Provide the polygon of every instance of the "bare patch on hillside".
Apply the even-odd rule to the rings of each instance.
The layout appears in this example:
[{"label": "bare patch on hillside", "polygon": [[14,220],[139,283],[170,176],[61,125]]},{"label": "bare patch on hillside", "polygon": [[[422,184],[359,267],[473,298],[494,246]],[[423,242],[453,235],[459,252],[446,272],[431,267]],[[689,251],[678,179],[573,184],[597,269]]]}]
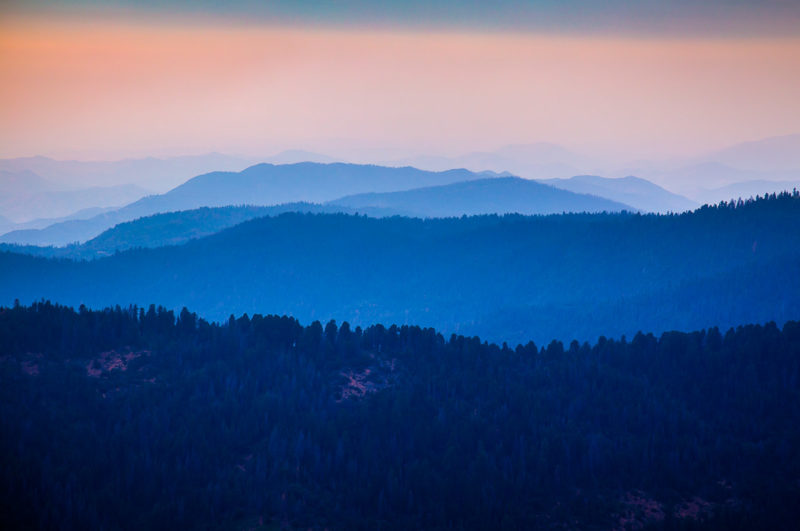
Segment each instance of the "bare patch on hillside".
[{"label": "bare patch on hillside", "polygon": [[666,515],[663,504],[640,491],[629,491],[623,496],[622,503],[624,508],[623,513],[619,516],[617,530],[638,530],[650,525],[656,524],[663,521]]},{"label": "bare patch on hillside", "polygon": [[99,354],[88,362],[86,366],[87,376],[99,377],[106,373],[114,371],[126,372],[131,361],[140,357],[149,355],[150,351],[135,351],[119,352],[115,350],[111,350]]},{"label": "bare patch on hillside", "polygon": [[43,360],[43,355],[40,353],[29,353],[31,352],[18,356],[14,356],[10,355],[0,356],[0,362],[14,364],[19,366],[20,371],[29,376],[38,376],[40,373],[40,365]]},{"label": "bare patch on hillside", "polygon": [[399,376],[396,359],[385,360],[374,358],[375,362],[367,367],[359,370],[348,368],[338,372],[344,381],[340,388],[340,395],[336,401],[356,400],[393,386],[396,382]]},{"label": "bare patch on hillside", "polygon": [[669,506],[641,491],[636,490],[626,492],[620,501],[623,508],[621,513],[614,515],[616,523],[615,530],[624,531],[631,531],[643,529],[663,523],[668,515],[677,521],[692,522],[702,522],[712,517],[716,508],[722,505],[729,507],[737,507],[738,501],[732,497],[721,503],[715,503],[696,496],[689,499],[683,499],[673,505]]},{"label": "bare patch on hillside", "polygon": [[713,515],[713,505],[709,502],[699,497],[693,497],[691,500],[683,501],[674,508],[674,515],[679,519],[702,520]]}]

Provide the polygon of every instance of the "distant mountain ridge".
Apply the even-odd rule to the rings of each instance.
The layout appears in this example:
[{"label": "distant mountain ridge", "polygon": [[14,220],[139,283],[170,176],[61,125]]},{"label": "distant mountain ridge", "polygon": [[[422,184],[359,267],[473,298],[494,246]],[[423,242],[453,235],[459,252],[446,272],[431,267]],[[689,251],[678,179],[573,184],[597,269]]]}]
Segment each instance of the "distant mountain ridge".
[{"label": "distant mountain ridge", "polygon": [[52,189],[55,185],[32,171],[25,169],[12,170],[8,169],[0,169],[0,189],[5,197],[25,195],[30,195]]},{"label": "distant mountain ridge", "polygon": [[255,165],[237,173],[214,172],[197,176],[163,195],[144,199],[141,203],[154,203],[163,202],[171,211],[204,206],[223,206],[233,204],[273,205],[298,201],[321,203],[346,195],[368,192],[388,192],[456,182],[474,179],[479,174],[461,169],[433,172],[407,167],[396,168],[383,166],[340,163],[321,163],[304,162],[295,164],[277,165],[265,163]]},{"label": "distant mountain ridge", "polygon": [[76,211],[66,216],[54,217],[37,218],[26,222],[13,224],[13,230],[42,229],[58,223],[74,220],[84,220],[112,211],[116,210],[120,207],[91,207]]},{"label": "distant mountain ridge", "polygon": [[507,172],[529,179],[542,179],[558,177],[568,177],[586,171],[592,167],[592,163],[587,157],[573,152],[561,146],[546,142],[539,142],[531,144],[521,144],[507,145],[493,152],[477,151],[454,157],[430,156],[410,157],[386,163],[390,165],[408,165],[433,170],[441,170],[457,167],[461,167],[474,171],[484,171]]},{"label": "distant mountain ridge", "polygon": [[[271,206],[298,203],[326,203],[329,207],[338,206],[340,211],[367,210],[376,215],[399,215],[429,217],[490,213],[544,214],[566,212],[591,212],[633,210],[656,212],[681,212],[695,208],[697,203],[638,177],[608,178],[591,175],[580,175],[565,179],[549,179],[536,182],[516,177],[508,173],[474,172],[463,169],[432,172],[409,167],[389,167],[340,163],[301,162],[279,165],[265,163],[252,166],[240,172],[213,172],[199,175],[164,194],[148,196],[124,207],[89,216],[88,212],[76,214],[45,227],[46,220],[34,220],[19,227],[6,224],[0,243],[27,245],[66,245],[90,240],[115,225],[159,213],[232,205]],[[729,199],[740,193],[745,198],[766,187],[767,191],[792,190],[792,183],[748,183],[708,192],[710,204],[718,202],[718,197]],[[272,157],[276,159],[315,155],[291,151]],[[505,151],[512,153],[527,150],[526,145]]]},{"label": "distant mountain ridge", "polygon": [[199,174],[214,170],[225,170],[238,171],[252,164],[252,159],[232,156],[216,153],[210,153],[205,155],[189,156],[178,156],[162,158],[150,157],[105,161],[58,160],[43,156],[0,159],[0,170],[14,171],[29,170],[55,185],[70,188],[81,188],[97,186],[111,186],[135,183],[143,188],[160,192],[168,190]]},{"label": "distant mountain ridge", "polygon": [[647,180],[632,176],[617,178],[608,178],[590,175],[580,175],[565,179],[548,179],[538,181],[559,188],[577,193],[590,194],[627,204],[642,211],[663,213],[670,212],[681,212],[697,208],[699,204],[685,197],[671,192]]},{"label": "distant mountain ridge", "polygon": [[789,170],[800,171],[800,134],[794,134],[766,138],[754,141],[740,143],[707,155],[707,158],[731,166],[747,170],[772,171],[784,171]]},{"label": "distant mountain ridge", "polygon": [[127,204],[140,198],[150,192],[140,187],[132,184],[81,187],[69,186],[50,181],[29,170],[0,170],[0,214],[16,225],[23,225],[42,217],[56,218],[70,215],[82,209],[91,208],[117,207]]},{"label": "distant mountain ridge", "polygon": [[[546,142],[505,146],[490,152],[476,151],[453,157],[431,156],[407,157],[387,164],[407,164],[426,169],[441,169],[453,167],[462,167],[473,170],[508,171],[518,176],[545,181],[556,179],[568,179],[580,175],[597,175],[612,178],[621,178],[634,175],[657,184],[682,195],[699,204],[732,199],[715,193],[714,189],[752,180],[758,195],[775,191],[774,187],[758,188],[758,181],[800,181],[800,134],[766,138],[750,142],[745,142],[685,159],[613,161],[601,154],[593,156],[575,152],[562,146]],[[625,203],[621,198],[605,196]]]},{"label": "distant mountain ridge", "polygon": [[370,207],[391,209],[419,217],[446,217],[466,215],[519,213],[524,215],[539,214],[552,214],[566,212],[614,212],[636,210],[628,205],[595,196],[562,190],[552,186],[517,177],[495,177],[397,192],[356,194],[327,203],[356,209]]},{"label": "distant mountain ridge", "polygon": [[[746,199],[752,196],[781,191],[790,191],[800,180],[800,170],[749,170],[741,169],[717,162],[707,161],[665,170],[658,170],[638,168],[628,168],[624,171],[630,174],[641,175],[651,182],[668,185],[670,189],[679,189],[683,195],[696,202],[712,204],[733,199]],[[743,195],[729,195],[738,192],[737,187],[742,187]]]},{"label": "distant mountain ridge", "polygon": [[6,216],[13,219],[20,219],[19,225],[27,225],[45,217],[69,217],[78,212],[89,209],[118,208],[147,195],[148,191],[132,184],[103,187],[92,187],[74,190],[45,191],[25,196],[19,196],[11,198],[2,205],[2,213]]}]

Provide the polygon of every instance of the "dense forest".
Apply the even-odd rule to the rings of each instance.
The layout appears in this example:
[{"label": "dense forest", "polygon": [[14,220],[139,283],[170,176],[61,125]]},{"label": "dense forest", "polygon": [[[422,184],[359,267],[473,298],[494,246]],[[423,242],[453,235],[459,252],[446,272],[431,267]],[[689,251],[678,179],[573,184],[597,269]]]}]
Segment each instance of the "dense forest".
[{"label": "dense forest", "polygon": [[232,313],[288,314],[303,322],[341,320],[364,326],[377,322],[432,326],[446,333],[477,335],[496,342],[595,340],[601,335],[632,335],[639,331],[689,330],[714,326],[725,328],[747,322],[785,321],[800,318],[800,195],[797,191],[744,202],[724,203],[677,215],[643,215],[638,213],[480,216],[426,220],[398,217],[376,219],[362,215],[290,213],[250,220],[225,230],[178,246],[130,250],[90,262],[40,258],[11,252],[0,253],[0,302],[10,305],[16,298],[26,304],[45,298],[65,304],[101,308],[106,306],[155,303],[177,311],[187,305],[207,320],[224,321]]},{"label": "dense forest", "polygon": [[362,529],[459,528],[543,528],[793,529],[800,517],[800,323],[751,325],[725,331],[714,328],[690,333],[639,334],[595,343],[502,346],[413,326],[354,328],[343,322],[301,324],[290,317],[246,315],[213,325],[184,309],[178,316],[162,308],[73,309],[44,302],[0,309],[0,524],[4,529],[297,528]]}]

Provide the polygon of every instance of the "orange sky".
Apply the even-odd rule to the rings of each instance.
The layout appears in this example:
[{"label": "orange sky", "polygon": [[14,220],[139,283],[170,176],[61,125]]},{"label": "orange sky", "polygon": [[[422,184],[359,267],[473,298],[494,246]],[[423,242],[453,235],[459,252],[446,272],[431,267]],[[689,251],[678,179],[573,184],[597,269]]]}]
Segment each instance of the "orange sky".
[{"label": "orange sky", "polygon": [[188,25],[52,22],[30,19],[4,20],[0,26],[0,157],[44,154],[58,157],[105,158],[218,151],[262,156],[285,148],[303,148],[344,156],[354,148],[385,146],[410,154],[427,153],[455,154],[477,149],[494,149],[504,144],[543,141],[607,150],[629,158],[691,154],[740,141],[800,132],[800,39],[737,39],[576,37],[527,34],[383,31]]}]

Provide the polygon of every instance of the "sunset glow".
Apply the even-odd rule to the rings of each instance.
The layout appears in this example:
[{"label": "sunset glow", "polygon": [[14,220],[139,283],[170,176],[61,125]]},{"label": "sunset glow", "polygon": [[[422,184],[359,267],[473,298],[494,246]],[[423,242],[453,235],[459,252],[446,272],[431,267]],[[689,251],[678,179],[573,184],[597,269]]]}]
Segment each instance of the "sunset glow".
[{"label": "sunset glow", "polygon": [[219,25],[47,20],[29,18],[5,19],[0,34],[0,112],[4,125],[0,133],[1,156],[44,155],[91,158],[225,151],[259,155],[291,147],[346,152],[353,149],[392,146],[398,153],[433,152],[453,153],[473,149],[492,149],[504,144],[548,140],[631,157],[691,154],[739,141],[795,132],[800,119],[800,38],[648,38],[453,31],[416,32]]}]

